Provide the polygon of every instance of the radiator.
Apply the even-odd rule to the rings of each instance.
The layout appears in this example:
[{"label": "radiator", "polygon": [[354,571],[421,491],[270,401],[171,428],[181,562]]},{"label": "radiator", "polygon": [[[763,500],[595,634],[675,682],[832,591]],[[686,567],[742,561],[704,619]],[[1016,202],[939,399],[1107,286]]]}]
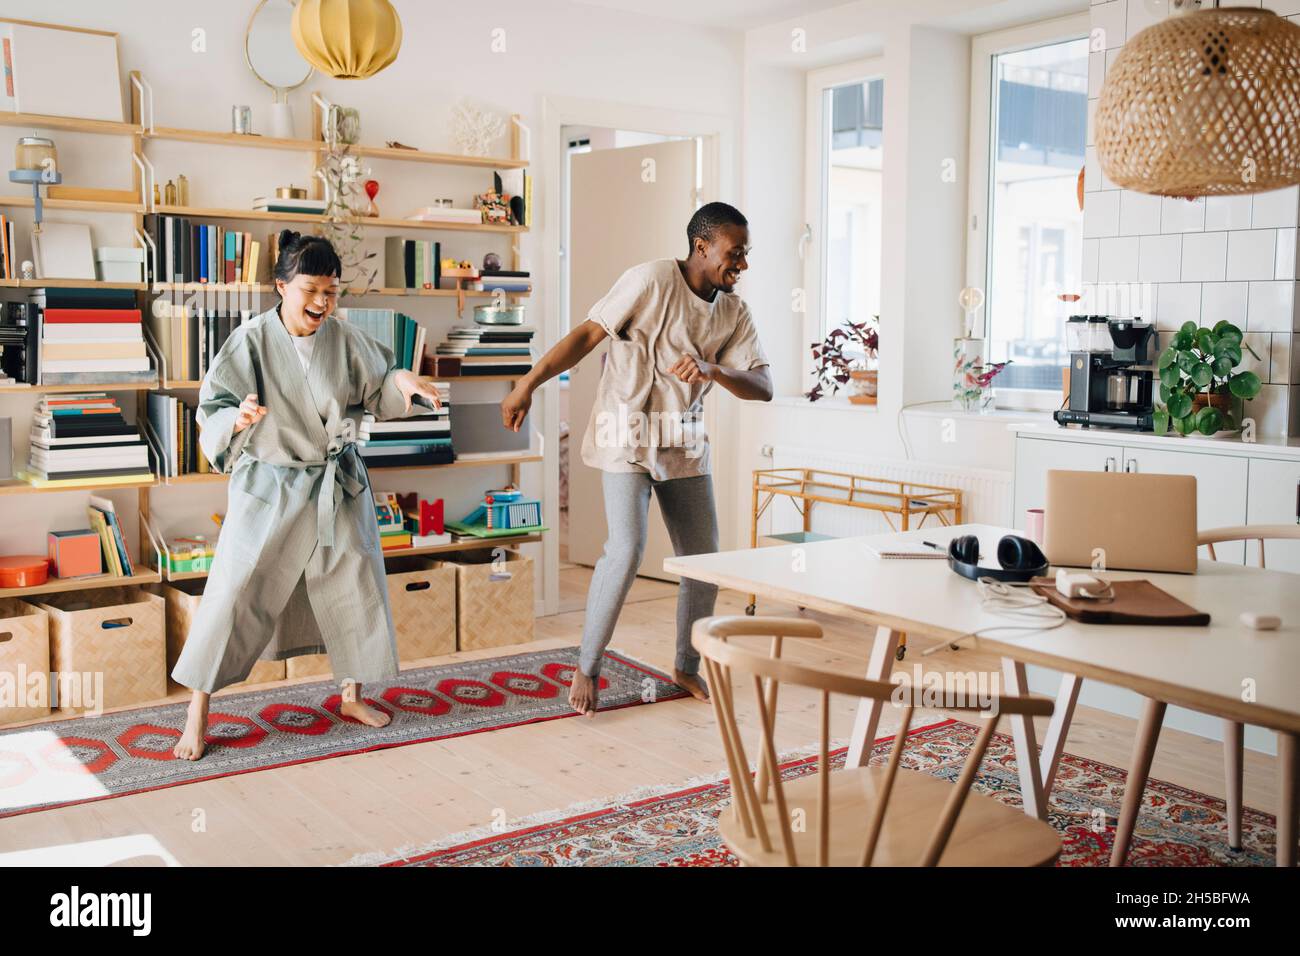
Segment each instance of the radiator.
[{"label": "radiator", "polygon": [[[775,445],[772,449],[772,468],[814,468],[898,481],[909,481],[960,489],[963,493],[964,522],[1009,526],[1012,512],[1012,472],[958,467],[945,464],[829,454],[824,450]],[[871,534],[897,530],[898,517],[818,501],[812,509],[812,531],[836,537]],[[802,530],[802,519],[789,499],[778,495],[760,522],[760,535]],[[924,526],[939,525],[931,517]]]}]

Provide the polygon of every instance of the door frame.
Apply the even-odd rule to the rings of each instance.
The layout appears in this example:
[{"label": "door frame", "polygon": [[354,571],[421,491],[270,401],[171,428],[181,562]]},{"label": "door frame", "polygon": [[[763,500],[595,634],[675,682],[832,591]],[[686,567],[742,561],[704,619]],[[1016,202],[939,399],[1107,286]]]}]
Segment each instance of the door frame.
[{"label": "door frame", "polygon": [[[565,158],[564,127],[576,125],[632,130],[676,136],[697,136],[703,138],[703,200],[725,199],[738,194],[736,120],[731,116],[557,95],[543,95],[540,164],[548,172],[543,181],[541,213],[543,344],[547,349],[566,334],[559,293],[559,277],[561,273],[562,174]],[[547,527],[559,529],[558,401],[546,401],[550,383],[539,392],[546,449],[558,449],[542,461],[544,521]],[[544,567],[557,573],[545,573],[541,614],[557,614],[559,605],[559,531],[543,536]],[[728,488],[734,484],[735,455],[729,452],[719,453],[725,445],[735,445],[735,428],[718,428],[723,441],[713,442],[714,482]],[[722,526],[730,516],[728,508],[719,510],[720,540],[728,540]],[[575,436],[570,432],[570,463],[574,461]]]}]

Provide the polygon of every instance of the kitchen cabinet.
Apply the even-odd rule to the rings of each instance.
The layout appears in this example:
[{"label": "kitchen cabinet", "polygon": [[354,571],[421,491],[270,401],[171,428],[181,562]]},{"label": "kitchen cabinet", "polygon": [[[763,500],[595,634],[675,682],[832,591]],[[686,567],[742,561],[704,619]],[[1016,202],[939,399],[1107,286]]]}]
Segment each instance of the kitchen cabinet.
[{"label": "kitchen cabinet", "polygon": [[[1250,460],[1247,506],[1247,523],[1292,525],[1298,522],[1297,514],[1300,509],[1298,490],[1300,483],[1300,461],[1259,458]],[[1300,540],[1280,540],[1265,542],[1266,566],[1273,569],[1300,573]],[[1246,562],[1254,566],[1258,560],[1257,545],[1251,542],[1248,546]]]},{"label": "kitchen cabinet", "polygon": [[[1248,460],[1243,457],[1165,450],[1146,447],[1125,447],[1124,471],[1149,474],[1190,475],[1197,479],[1197,529],[1218,528],[1245,524],[1247,516],[1246,498],[1247,494]],[[1217,560],[1243,564],[1244,545],[1238,541],[1216,545]]]},{"label": "kitchen cabinet", "polygon": [[1021,437],[1017,439],[1015,447],[1014,500],[1013,526],[1021,531],[1025,529],[1025,515],[1027,508],[1045,508],[1046,494],[1046,474],[1047,470],[1116,471],[1122,469],[1124,448],[1119,444],[1088,443]]}]

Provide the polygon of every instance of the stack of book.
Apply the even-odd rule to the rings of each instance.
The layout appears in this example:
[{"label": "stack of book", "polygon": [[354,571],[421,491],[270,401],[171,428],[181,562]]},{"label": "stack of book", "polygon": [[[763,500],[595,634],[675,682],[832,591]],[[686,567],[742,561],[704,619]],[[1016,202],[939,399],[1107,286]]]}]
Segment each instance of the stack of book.
[{"label": "stack of book", "polygon": [[72,487],[120,484],[150,480],[149,449],[137,428],[126,421],[115,399],[104,391],[48,396],[38,404],[33,415],[30,437],[30,465],[25,477],[31,484],[42,487]]},{"label": "stack of book", "polygon": [[374,492],[376,515],[381,541],[381,550],[385,552],[410,548],[412,537],[405,525],[405,517],[396,494],[391,492]]},{"label": "stack of book", "polygon": [[460,376],[497,375],[523,375],[532,368],[533,360],[530,345],[535,329],[530,326],[470,326],[453,328],[446,342],[437,346],[436,353],[439,357],[460,357]]},{"label": "stack of book", "polygon": [[198,443],[198,430],[195,418],[195,408],[184,403],[179,397],[151,392],[148,396],[148,424],[156,450],[160,456],[158,474],[168,478],[184,474],[207,473],[213,471]]},{"label": "stack of book", "polygon": [[235,328],[253,317],[253,310],[222,307],[220,301],[212,308],[158,298],[146,318],[146,324],[166,370],[166,379],[174,381],[199,381],[204,377],[213,360]]},{"label": "stack of book", "polygon": [[323,199],[271,197],[258,197],[253,200],[253,207],[254,211],[271,212],[280,212],[297,214],[322,215],[325,211],[327,204]]},{"label": "stack of book", "polygon": [[483,222],[481,211],[477,208],[468,209],[462,208],[440,207],[427,206],[419,208],[406,217],[408,220],[476,224]]},{"label": "stack of book", "polygon": [[515,271],[499,270],[492,272],[482,272],[479,279],[469,286],[472,290],[493,292],[499,290],[506,293],[526,293],[531,291],[530,271]]},{"label": "stack of book", "polygon": [[415,405],[405,418],[379,422],[370,414],[364,416],[357,443],[367,467],[414,467],[452,463],[455,459],[451,436],[450,413],[450,389],[448,383],[435,383],[443,407],[437,410]]},{"label": "stack of book", "polygon": [[440,243],[435,241],[404,239],[400,237],[390,236],[385,239],[384,285],[389,288],[412,289],[438,289],[441,277]]},{"label": "stack of book", "polygon": [[414,371],[420,368],[425,349],[425,331],[414,318],[386,309],[348,308],[339,310],[345,320],[369,335],[392,352],[399,367]]},{"label": "stack of book", "polygon": [[134,570],[123,532],[111,500],[91,495],[89,499],[87,511],[92,527],[99,535],[103,554],[103,564],[108,573],[121,577],[134,577]]},{"label": "stack of book", "polygon": [[150,283],[249,283],[269,280],[274,255],[262,256],[262,242],[253,239],[250,233],[234,231],[210,224],[194,223],[188,218],[154,213],[145,216],[145,225],[154,245],[154,255],[146,257]]},{"label": "stack of book", "polygon": [[34,289],[29,298],[29,322],[34,315],[40,330],[37,357],[40,381],[43,385],[153,382],[156,376],[145,347],[141,321],[141,311],[136,304],[134,291],[125,289],[77,288],[51,288]]}]

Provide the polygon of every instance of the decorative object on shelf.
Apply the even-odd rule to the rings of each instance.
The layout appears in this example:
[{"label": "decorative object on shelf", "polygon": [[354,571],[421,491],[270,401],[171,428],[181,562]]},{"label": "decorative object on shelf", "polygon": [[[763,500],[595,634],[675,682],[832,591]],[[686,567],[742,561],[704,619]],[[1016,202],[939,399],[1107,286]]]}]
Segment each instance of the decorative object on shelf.
[{"label": "decorative object on shelf", "polygon": [[40,187],[61,183],[62,175],[56,169],[48,166],[39,170],[23,169],[14,169],[9,172],[9,181],[16,183],[30,185],[32,190],[33,198],[34,219],[33,234],[40,233],[43,217],[43,202]]},{"label": "decorative object on shelf", "polygon": [[1196,432],[1207,436],[1240,431],[1241,421],[1234,408],[1234,399],[1243,401],[1255,398],[1263,387],[1256,372],[1236,369],[1243,359],[1243,347],[1260,360],[1238,328],[1227,320],[1221,320],[1209,329],[1188,321],[1173,336],[1158,361],[1161,407],[1153,412],[1153,425],[1157,434],[1175,433],[1184,435]]},{"label": "decorative object on shelf", "polygon": [[95,279],[94,259],[92,249],[90,227],[85,223],[47,222],[38,230],[34,229],[31,238],[36,270],[41,278],[58,278]]},{"label": "decorative object on shelf", "polygon": [[256,78],[273,91],[273,101],[270,107],[267,131],[270,136],[278,138],[294,138],[292,109],[286,95],[307,81],[313,71],[312,64],[299,55],[294,29],[297,13],[293,0],[260,0],[250,17],[246,30],[244,50],[246,63]]},{"label": "decorative object on shelf", "polygon": [[502,261],[499,255],[493,252],[488,252],[484,257],[482,267],[482,272],[487,273],[499,271],[502,267]]},{"label": "decorative object on shelf", "polygon": [[41,586],[48,581],[49,571],[49,562],[47,557],[39,555],[0,555],[0,588],[20,588]]},{"label": "decorative object on shelf", "polygon": [[483,305],[475,306],[474,313],[474,320],[478,325],[504,326],[523,326],[525,315],[525,307],[521,304],[514,304],[505,306]]},{"label": "decorative object on shelf", "polygon": [[324,236],[329,239],[338,253],[343,266],[341,281],[345,294],[363,294],[372,290],[379,270],[376,253],[365,249],[363,231],[357,220],[357,209],[361,204],[362,180],[369,172],[352,152],[350,144],[332,143],[322,154],[315,174],[324,182],[325,206],[322,215]]},{"label": "decorative object on shelf", "polygon": [[341,143],[352,145],[359,143],[361,136],[361,123],[359,109],[332,104],[329,108],[327,116],[327,122],[334,140]]},{"label": "decorative object on shelf", "polygon": [[162,199],[161,188],[159,184],[155,182],[153,185],[154,194],[153,198],[154,206],[162,205]]},{"label": "decorative object on shelf", "polygon": [[186,207],[190,206],[189,186],[188,178],[183,174],[179,174],[176,180],[177,202],[181,207]]},{"label": "decorative object on shelf", "polygon": [[47,555],[53,577],[65,579],[103,574],[103,559],[100,535],[95,529],[86,528],[76,530],[50,531],[47,536]]},{"label": "decorative object on shelf", "polygon": [[249,135],[253,134],[252,123],[252,111],[249,105],[234,105],[232,109],[232,133],[242,135]]},{"label": "decorative object on shelf", "polygon": [[447,522],[446,527],[455,533],[483,537],[514,535],[544,531],[541,501],[523,498],[517,489],[509,486],[505,489],[486,492],[482,503],[459,522]]},{"label": "decorative object on shelf", "polygon": [[49,170],[58,171],[57,150],[53,140],[36,135],[20,137],[15,143],[15,169],[35,171]]},{"label": "decorative object on shelf", "polygon": [[292,15],[292,36],[298,50],[307,61],[336,79],[365,79],[378,73],[395,61],[401,45],[402,33],[400,18],[389,0],[299,0]]},{"label": "decorative object on shelf", "polygon": [[174,206],[178,204],[177,197],[177,192],[175,184],[172,180],[168,180],[164,187],[164,204],[170,206]]},{"label": "decorative object on shelf", "polygon": [[25,280],[31,280],[35,278],[35,270],[34,263],[30,260],[24,260],[21,264],[21,277]]},{"label": "decorative object on shelf", "polygon": [[307,199],[307,190],[302,187],[297,187],[291,184],[287,186],[276,187],[275,193],[276,199],[289,199],[300,200]]},{"label": "decorative object on shelf", "polygon": [[1118,186],[1150,194],[1189,197],[1260,192],[1300,184],[1300,26],[1267,10],[1238,7],[1199,9],[1201,0],[1170,0],[1170,14],[1127,41],[1107,70],[1096,113],[1096,143],[1102,172]]},{"label": "decorative object on shelf", "polygon": [[12,95],[12,109],[16,112],[119,122],[124,120],[116,33],[59,24],[46,24],[7,19],[3,24],[7,31],[5,47],[6,88]]},{"label": "decorative object on shelf", "polygon": [[373,179],[367,179],[364,184],[364,191],[369,200],[364,213],[368,217],[379,217],[379,211],[375,201],[380,185],[378,181]]},{"label": "decorative object on shelf", "polygon": [[513,219],[509,203],[507,199],[496,191],[489,191],[475,196],[476,207],[480,212],[484,223],[511,224]]},{"label": "decorative object on shelf", "polygon": [[99,247],[94,251],[99,281],[107,282],[123,282],[138,283],[143,281],[142,272],[144,265],[144,250],[139,247]]},{"label": "decorative object on shelf", "polygon": [[389,141],[385,141],[385,145],[389,148],[394,149],[412,151],[417,151],[416,147],[414,147],[407,145],[395,140],[391,140]]},{"label": "decorative object on shelf", "polygon": [[[814,384],[806,394],[810,402],[818,401],[827,394],[834,394],[842,387],[847,388],[849,401],[855,404],[876,404],[876,371],[873,367],[877,359],[879,346],[879,315],[870,320],[856,323],[847,322],[831,331],[821,343],[814,343],[811,347],[814,364],[813,374]],[[854,372],[871,372],[872,376],[854,376]]]},{"label": "decorative object on shelf", "polygon": [[461,100],[451,109],[451,131],[453,141],[465,156],[488,156],[493,142],[505,132],[505,123],[499,116],[479,109],[467,100]]}]

